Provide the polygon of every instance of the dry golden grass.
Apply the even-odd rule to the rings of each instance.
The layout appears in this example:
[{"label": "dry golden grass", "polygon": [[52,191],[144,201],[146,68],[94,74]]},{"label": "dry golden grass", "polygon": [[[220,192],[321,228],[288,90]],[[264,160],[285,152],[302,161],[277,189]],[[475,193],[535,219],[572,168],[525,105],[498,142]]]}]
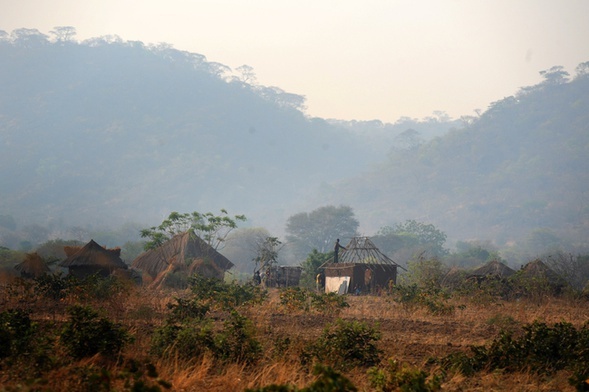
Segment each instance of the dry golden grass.
[{"label": "dry golden grass", "polygon": [[[378,345],[383,352],[383,360],[390,358],[433,372],[427,363],[429,358],[440,358],[458,350],[465,350],[471,345],[485,345],[492,341],[502,327],[517,328],[537,320],[549,323],[565,321],[579,327],[589,320],[589,308],[586,302],[555,298],[546,298],[542,301],[489,301],[478,303],[464,299],[450,300],[455,309],[451,315],[433,316],[422,308],[406,309],[384,296],[346,296],[349,306],[336,315],[328,315],[311,312],[287,310],[280,303],[278,290],[271,290],[265,303],[242,310],[255,325],[258,339],[264,347],[264,356],[256,365],[230,364],[221,365],[208,356],[187,361],[178,358],[160,359],[149,354],[151,336],[156,327],[161,325],[168,311],[167,305],[174,297],[183,296],[186,292],[157,291],[141,288],[132,288],[126,296],[121,296],[113,303],[91,303],[96,308],[100,308],[127,327],[135,337],[135,342],[125,349],[122,357],[153,362],[161,378],[172,384],[173,391],[238,391],[275,384],[290,384],[301,388],[310,384],[315,379],[309,368],[301,365],[299,355],[302,348],[319,337],[326,326],[339,318],[362,321],[378,329],[382,335]],[[456,373],[448,374],[442,386],[445,391],[574,391],[568,383],[569,372],[562,371],[550,376],[537,376],[531,373],[482,372],[470,378]],[[114,374],[123,370],[123,364],[95,357],[70,364],[47,374],[45,387],[38,390],[83,390],[72,375],[73,369],[87,366],[104,367]],[[42,312],[38,298],[28,303],[1,288],[3,296],[0,311],[23,306],[35,310],[34,317],[38,319],[49,319]],[[355,368],[345,374],[361,391],[370,391],[366,369]],[[0,385],[13,387],[23,380],[11,380],[9,372],[0,369]],[[290,338],[290,348],[283,352],[276,352],[275,340]],[[69,300],[57,307],[58,320],[65,320],[65,308]],[[112,382],[116,390],[124,390],[120,381]],[[22,290],[22,296],[30,299],[30,295]]]}]

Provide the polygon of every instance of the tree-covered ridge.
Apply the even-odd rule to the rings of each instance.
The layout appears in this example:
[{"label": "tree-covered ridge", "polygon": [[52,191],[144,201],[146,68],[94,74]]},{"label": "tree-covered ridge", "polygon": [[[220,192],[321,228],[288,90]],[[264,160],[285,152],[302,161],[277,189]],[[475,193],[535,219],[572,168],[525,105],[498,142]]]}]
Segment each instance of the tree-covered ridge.
[{"label": "tree-covered ridge", "polygon": [[[434,224],[448,235],[448,247],[458,240],[480,239],[501,246],[517,241],[546,246],[568,244],[578,248],[586,243],[589,225],[587,200],[588,100],[588,63],[581,64],[572,78],[559,66],[543,72],[544,81],[498,101],[476,116],[452,120],[440,112],[423,120],[403,118],[396,123],[309,118],[304,112],[304,97],[257,84],[252,67],[244,66],[232,70],[221,64],[210,62],[203,55],[178,50],[166,44],[151,45],[110,36],[76,42],[74,28],[62,27],[45,35],[31,28],[0,33],[0,215],[14,220],[0,227],[0,245],[11,246],[25,240],[37,243],[63,236],[64,226],[94,227],[140,221],[142,228],[156,223],[173,211],[209,211],[224,208],[245,213],[255,227],[265,227],[273,233],[284,228],[289,215],[327,205],[348,205],[355,211],[361,234],[371,235],[381,228],[409,220]],[[25,233],[26,224],[40,238],[33,240]]]},{"label": "tree-covered ridge", "polygon": [[[370,215],[377,228],[407,219],[417,219],[435,224],[456,239],[492,239],[501,245],[529,240],[538,229],[547,229],[560,239],[560,245],[587,246],[589,227],[589,163],[585,157],[589,154],[589,76],[587,70],[589,63],[582,63],[577,69],[576,75],[572,78],[559,66],[542,73],[545,80],[538,85],[521,89],[517,94],[494,103],[478,117],[464,118],[467,124],[427,143],[419,144],[407,149],[392,151],[387,162],[361,177],[345,181],[334,191],[339,195],[346,195],[344,202],[354,206],[360,216]],[[361,202],[370,199],[370,205]]]}]

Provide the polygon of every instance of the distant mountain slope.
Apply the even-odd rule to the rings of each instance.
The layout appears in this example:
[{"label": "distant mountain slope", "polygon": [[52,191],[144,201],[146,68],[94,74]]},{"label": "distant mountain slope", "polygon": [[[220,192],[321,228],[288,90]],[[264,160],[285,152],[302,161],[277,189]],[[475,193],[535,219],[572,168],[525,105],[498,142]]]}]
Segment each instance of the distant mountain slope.
[{"label": "distant mountain slope", "polygon": [[221,208],[248,216],[252,225],[267,227],[272,233],[282,230],[289,215],[330,204],[352,206],[365,235],[371,235],[380,227],[411,219],[432,223],[448,234],[450,240],[475,238],[495,241],[500,245],[523,240],[533,229],[548,228],[575,244],[589,242],[589,95],[588,64],[583,64],[572,80],[558,67],[544,73],[545,81],[499,101],[477,118],[447,119],[442,113],[422,121],[404,118],[393,124],[308,118],[302,110],[305,98],[276,88],[249,84],[221,64],[208,62],[203,55],[176,50],[167,45],[147,45],[107,36],[82,42],[52,40],[35,30],[21,29],[0,37],[0,215],[13,217],[19,227],[28,223],[90,226],[117,225],[130,221],[155,225],[172,211],[217,211]]},{"label": "distant mountain slope", "polygon": [[[203,55],[179,51],[167,45],[146,45],[140,42],[126,42],[116,37],[101,37],[82,42],[53,40],[33,29],[20,29],[0,36],[0,214],[11,215],[19,222],[45,223],[57,220],[76,225],[119,224],[128,220],[157,223],[171,211],[215,211],[222,208],[249,216],[254,224],[282,227],[288,215],[297,211],[307,194],[321,183],[335,181],[360,172],[370,164],[382,160],[393,144],[395,133],[383,123],[370,139],[358,133],[364,125],[344,126],[306,117],[302,111],[304,97],[287,93],[277,88],[249,84],[230,74],[224,65],[208,62]],[[431,120],[436,130],[445,128],[442,120]],[[426,123],[413,122],[416,127],[432,128]],[[412,126],[412,121],[405,121],[407,128]]]},{"label": "distant mountain slope", "polygon": [[435,224],[455,239],[493,239],[500,245],[522,240],[534,229],[547,228],[574,244],[589,244],[589,107],[589,62],[579,66],[579,74],[570,82],[561,67],[555,67],[544,75],[546,80],[539,85],[523,89],[516,95],[496,102],[478,118],[471,120],[471,124],[425,144],[390,154],[389,161],[366,174],[343,181],[330,190],[323,189],[320,197],[329,201],[337,200],[353,206],[359,215],[372,223],[370,231],[408,219],[416,219]]}]

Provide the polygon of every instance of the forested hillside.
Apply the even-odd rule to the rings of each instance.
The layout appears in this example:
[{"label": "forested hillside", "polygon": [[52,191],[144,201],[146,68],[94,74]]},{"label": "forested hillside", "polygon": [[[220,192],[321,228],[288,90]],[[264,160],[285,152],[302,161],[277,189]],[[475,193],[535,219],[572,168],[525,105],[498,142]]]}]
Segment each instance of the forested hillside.
[{"label": "forested hillside", "polygon": [[[494,103],[478,117],[467,119],[469,124],[429,143],[408,145],[391,153],[387,162],[368,173],[343,181],[331,190],[329,200],[340,200],[355,207],[358,214],[371,222],[373,230],[407,219],[415,219],[433,223],[455,239],[493,240],[501,246],[528,241],[538,250],[557,245],[567,248],[587,247],[589,240],[589,108],[589,63],[582,63],[572,78],[559,66],[542,73],[545,80],[538,85],[521,89],[518,93]],[[321,198],[329,191],[324,188]]]},{"label": "forested hillside", "polygon": [[[1,214],[11,214],[18,222],[45,222],[58,219],[66,223],[80,225],[120,224],[126,221],[157,222],[171,211],[213,211],[223,207],[249,216],[253,224],[263,225],[275,218],[281,227],[286,216],[310,189],[323,181],[341,179],[382,158],[389,147],[386,143],[367,143],[356,131],[363,128],[362,124],[338,126],[321,119],[310,119],[303,114],[304,98],[278,89],[249,83],[256,77],[247,65],[236,72],[221,64],[208,62],[203,55],[179,51],[165,44],[152,45],[124,41],[117,37],[102,37],[80,42],[59,35],[51,38],[33,29],[20,29],[0,36],[0,133],[2,141],[0,154]],[[393,134],[380,123],[381,132],[372,134],[393,144]],[[434,126],[440,127],[439,119],[429,119]]]},{"label": "forested hillside", "polygon": [[496,102],[478,116],[452,120],[440,112],[422,120],[403,118],[393,125],[374,120],[361,122],[307,117],[304,111],[305,97],[255,83],[255,72],[247,66],[232,70],[221,64],[209,62],[204,55],[180,51],[168,45],[125,41],[114,35],[75,42],[75,31],[56,30],[51,38],[34,29],[19,29],[10,33],[0,32],[0,212],[11,223],[0,228],[14,232],[31,223],[53,228],[65,226],[119,227],[127,221],[146,226],[158,223],[172,211],[217,211],[223,207],[236,214],[246,214],[250,226],[262,226],[279,235],[290,215],[326,205],[348,205],[354,210],[363,234],[371,235],[381,227],[411,219],[434,224],[448,234],[450,247],[456,239],[492,240],[501,245],[524,240],[539,230],[555,242],[583,245],[589,237],[589,162],[589,77],[583,64],[572,78],[558,66],[544,73],[544,83],[522,89],[513,96]]}]

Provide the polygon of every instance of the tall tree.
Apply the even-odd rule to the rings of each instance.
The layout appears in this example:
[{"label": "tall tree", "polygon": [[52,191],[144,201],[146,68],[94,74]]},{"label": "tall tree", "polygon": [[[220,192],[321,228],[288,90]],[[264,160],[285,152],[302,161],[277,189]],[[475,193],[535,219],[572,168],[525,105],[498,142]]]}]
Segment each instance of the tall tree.
[{"label": "tall tree", "polygon": [[332,250],[336,239],[340,238],[344,244],[351,238],[355,236],[359,223],[355,217],[352,208],[344,205],[337,207],[331,205],[321,207],[309,213],[305,212],[298,213],[288,218],[286,226],[286,238],[294,254],[299,260],[305,258],[314,248],[321,253],[325,253]]},{"label": "tall tree", "polygon": [[414,220],[406,220],[405,222],[396,224],[394,227],[386,226],[380,229],[376,236],[377,240],[375,244],[390,248],[394,252],[404,248],[410,250],[411,256],[417,256],[424,253],[429,257],[441,257],[449,253],[444,247],[447,237],[445,233],[436,228],[434,225],[422,223]]},{"label": "tall tree", "polygon": [[237,215],[230,217],[225,209],[222,209],[220,215],[215,215],[209,212],[205,213],[194,212],[190,213],[184,213],[172,212],[159,226],[141,230],[141,237],[149,239],[144,248],[147,250],[156,248],[177,234],[183,233],[188,231],[198,236],[205,241],[212,247],[217,250],[221,249],[227,237],[230,232],[237,228],[237,222],[246,220],[245,215]]}]

